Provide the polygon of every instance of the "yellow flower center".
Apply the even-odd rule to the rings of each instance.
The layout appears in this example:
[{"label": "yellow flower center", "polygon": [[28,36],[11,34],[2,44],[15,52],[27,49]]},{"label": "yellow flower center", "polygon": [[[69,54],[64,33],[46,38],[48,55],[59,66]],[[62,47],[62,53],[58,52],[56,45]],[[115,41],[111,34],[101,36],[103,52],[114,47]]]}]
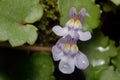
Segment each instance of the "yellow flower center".
[{"label": "yellow flower center", "polygon": [[76,44],[73,44],[71,48],[72,53],[76,53],[78,50],[78,48]]},{"label": "yellow flower center", "polygon": [[70,44],[68,43],[66,43],[64,47],[65,52],[68,52],[70,49]]},{"label": "yellow flower center", "polygon": [[73,27],[74,23],[74,18],[71,18],[66,24],[67,26],[72,27]]},{"label": "yellow flower center", "polygon": [[75,24],[79,25],[80,24],[80,20],[76,20],[75,23]]},{"label": "yellow flower center", "polygon": [[70,24],[74,23],[74,19],[72,18],[69,20]]},{"label": "yellow flower center", "polygon": [[75,29],[80,28],[82,26],[80,20],[76,20],[74,26]]}]

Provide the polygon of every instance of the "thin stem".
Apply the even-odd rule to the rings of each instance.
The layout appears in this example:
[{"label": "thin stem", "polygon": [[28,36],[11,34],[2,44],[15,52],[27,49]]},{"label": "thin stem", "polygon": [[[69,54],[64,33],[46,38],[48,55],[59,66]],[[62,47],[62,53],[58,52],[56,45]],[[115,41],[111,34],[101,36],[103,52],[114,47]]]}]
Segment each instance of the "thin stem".
[{"label": "thin stem", "polygon": [[44,51],[51,52],[51,47],[46,46],[45,48],[45,46],[41,46],[37,44],[31,46],[29,45],[24,45],[17,47],[12,47],[9,43],[5,42],[0,42],[0,47],[3,47],[17,49],[21,50],[34,51]]}]

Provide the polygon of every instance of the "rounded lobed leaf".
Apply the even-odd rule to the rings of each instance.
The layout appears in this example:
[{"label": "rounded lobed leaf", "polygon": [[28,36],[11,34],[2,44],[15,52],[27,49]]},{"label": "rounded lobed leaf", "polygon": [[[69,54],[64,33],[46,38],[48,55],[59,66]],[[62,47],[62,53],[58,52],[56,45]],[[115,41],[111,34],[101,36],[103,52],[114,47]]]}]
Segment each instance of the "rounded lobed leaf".
[{"label": "rounded lobed leaf", "polygon": [[36,41],[38,33],[37,35],[37,28],[34,26],[26,23],[32,23],[36,21],[42,17],[43,11],[41,5],[39,4],[39,0],[0,0],[0,41],[4,41],[8,40],[12,46],[19,46],[25,44],[23,43],[27,43],[31,45]]},{"label": "rounded lobed leaf", "polygon": [[87,55],[90,65],[88,67],[85,71],[86,77],[87,79],[85,80],[99,80],[99,76],[101,75],[101,70],[102,72],[105,68],[109,67],[109,65],[111,62],[111,58],[115,57],[117,54],[117,48],[115,46],[114,41],[110,40],[109,38],[105,36],[100,32],[96,30],[96,31],[92,33],[94,33],[91,40],[90,40],[86,42],[82,42],[78,43],[80,50]]},{"label": "rounded lobed leaf", "polygon": [[31,65],[33,69],[31,77],[33,78],[30,80],[55,80],[55,79],[53,75],[54,67],[51,56],[47,53],[45,52],[36,52],[31,56],[30,61]]}]

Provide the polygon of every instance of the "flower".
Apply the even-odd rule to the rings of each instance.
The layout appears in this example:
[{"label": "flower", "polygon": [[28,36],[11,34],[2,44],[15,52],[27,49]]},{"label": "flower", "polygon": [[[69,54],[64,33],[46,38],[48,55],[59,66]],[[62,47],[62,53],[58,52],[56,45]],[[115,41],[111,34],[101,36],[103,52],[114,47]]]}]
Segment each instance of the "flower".
[{"label": "flower", "polygon": [[76,43],[77,43],[77,40],[76,40],[69,35],[68,35],[65,37],[60,38],[56,44],[56,46],[55,44],[52,48],[52,54],[53,58],[55,61],[59,61],[60,59],[59,68],[59,69],[62,73],[69,74],[73,72],[75,68],[75,66],[79,69],[86,69],[88,67],[89,63],[87,58],[86,55],[85,55],[80,51],[79,50]]},{"label": "flower", "polygon": [[91,33],[88,31],[84,32],[83,29],[83,24],[84,18],[86,14],[86,9],[84,8],[82,8],[78,14],[76,14],[76,10],[73,6],[70,10],[68,20],[66,23],[65,27],[63,28],[58,25],[53,27],[52,29],[53,31],[56,35],[65,37],[65,36],[69,35],[73,38],[77,40],[78,40],[78,39],[82,41],[86,41],[90,39],[91,37]]}]

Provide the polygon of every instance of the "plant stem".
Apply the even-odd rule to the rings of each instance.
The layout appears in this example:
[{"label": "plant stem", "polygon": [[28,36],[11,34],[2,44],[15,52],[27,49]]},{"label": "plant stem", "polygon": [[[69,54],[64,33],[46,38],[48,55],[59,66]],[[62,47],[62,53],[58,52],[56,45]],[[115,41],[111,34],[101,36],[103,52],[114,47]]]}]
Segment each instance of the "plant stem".
[{"label": "plant stem", "polygon": [[12,47],[9,43],[5,42],[0,42],[0,47],[11,48],[21,50],[34,51],[44,51],[51,52],[51,47],[45,46],[41,46],[37,44],[31,45],[32,46],[28,45],[24,45],[17,47]]}]

